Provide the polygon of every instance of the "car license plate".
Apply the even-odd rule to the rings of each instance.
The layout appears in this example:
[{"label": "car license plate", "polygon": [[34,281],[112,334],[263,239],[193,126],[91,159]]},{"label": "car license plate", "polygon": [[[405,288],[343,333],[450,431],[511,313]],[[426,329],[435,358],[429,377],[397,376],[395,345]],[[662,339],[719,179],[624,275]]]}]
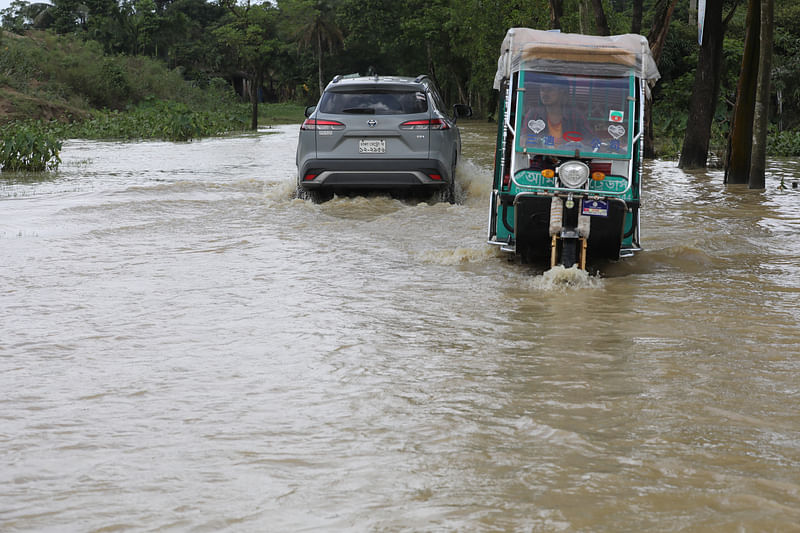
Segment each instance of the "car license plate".
[{"label": "car license plate", "polygon": [[359,153],[372,153],[381,154],[386,152],[386,141],[383,139],[373,140],[375,139],[366,140],[368,139],[363,139],[359,141]]},{"label": "car license plate", "polygon": [[591,200],[587,199],[582,201],[582,209],[581,211],[582,215],[595,216],[599,216],[604,217],[608,216],[608,201],[596,200]]}]

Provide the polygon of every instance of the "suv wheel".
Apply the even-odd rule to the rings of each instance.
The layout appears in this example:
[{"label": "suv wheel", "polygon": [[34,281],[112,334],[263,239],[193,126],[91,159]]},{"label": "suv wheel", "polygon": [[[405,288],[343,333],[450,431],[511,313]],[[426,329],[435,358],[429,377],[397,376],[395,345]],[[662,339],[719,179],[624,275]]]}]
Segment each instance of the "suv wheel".
[{"label": "suv wheel", "polygon": [[452,204],[456,203],[456,156],[454,153],[453,162],[450,173],[449,181],[445,187],[440,191],[440,201]]},{"label": "suv wheel", "polygon": [[320,204],[329,201],[333,198],[334,194],[332,190],[313,190],[307,191],[308,196],[311,201],[316,204]]}]

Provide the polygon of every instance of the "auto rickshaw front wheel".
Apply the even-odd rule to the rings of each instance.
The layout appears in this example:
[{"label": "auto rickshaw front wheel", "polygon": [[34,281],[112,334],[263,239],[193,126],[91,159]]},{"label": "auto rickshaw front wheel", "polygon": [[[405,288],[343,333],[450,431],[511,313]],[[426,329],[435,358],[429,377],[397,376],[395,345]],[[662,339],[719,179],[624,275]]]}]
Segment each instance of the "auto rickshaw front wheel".
[{"label": "auto rickshaw front wheel", "polygon": [[577,261],[579,238],[562,238],[561,255],[561,264],[566,268],[571,268]]}]

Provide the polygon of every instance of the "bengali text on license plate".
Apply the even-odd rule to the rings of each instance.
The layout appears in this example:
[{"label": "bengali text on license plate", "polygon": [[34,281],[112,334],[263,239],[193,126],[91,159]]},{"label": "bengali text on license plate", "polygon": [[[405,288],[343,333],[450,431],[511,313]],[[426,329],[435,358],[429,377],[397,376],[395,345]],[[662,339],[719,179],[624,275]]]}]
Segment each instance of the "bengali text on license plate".
[{"label": "bengali text on license plate", "polygon": [[363,139],[359,141],[359,153],[386,153],[386,142],[384,139],[376,140],[369,140]]}]

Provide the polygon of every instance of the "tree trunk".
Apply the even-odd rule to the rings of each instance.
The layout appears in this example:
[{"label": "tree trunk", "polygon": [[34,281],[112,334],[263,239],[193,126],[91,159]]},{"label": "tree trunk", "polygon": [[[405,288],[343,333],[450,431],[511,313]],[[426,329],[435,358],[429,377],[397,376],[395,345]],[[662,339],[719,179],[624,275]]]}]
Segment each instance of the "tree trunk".
[{"label": "tree trunk", "polygon": [[643,6],[643,0],[633,0],[632,12],[631,33],[637,34],[641,33],[642,24]]},{"label": "tree trunk", "polygon": [[678,167],[683,169],[706,168],[710,134],[718,97],[724,33],[722,17],[723,0],[708,0],[706,9],[704,39],[700,50],[689,111],[689,116]]},{"label": "tree trunk", "polygon": [[748,182],[750,163],[755,101],[755,95],[757,87],[757,64],[759,52],[760,14],[760,0],[750,0],[746,20],[747,31],[745,41],[740,75],[737,87],[737,97],[733,113],[732,128],[730,135],[726,163],[724,183],[743,184]]},{"label": "tree trunk", "polygon": [[610,36],[610,31],[607,19],[602,4],[602,0],[591,0],[592,7],[595,15],[596,24],[596,28],[599,35],[606,36]]},{"label": "tree trunk", "polygon": [[561,29],[560,19],[563,15],[563,0],[549,0],[550,12],[550,29]]},{"label": "tree trunk", "polygon": [[770,79],[772,59],[773,37],[773,13],[774,7],[773,0],[760,0],[760,42],[758,76],[754,113],[753,135],[751,161],[748,184],[750,189],[765,189],[765,182],[766,145],[770,100]]},{"label": "tree trunk", "polygon": [[648,36],[649,45],[654,59],[657,65],[659,63],[661,54],[665,43],[671,19],[677,0],[658,0],[651,30]]},{"label": "tree trunk", "polygon": [[258,113],[259,95],[259,91],[263,81],[263,74],[258,70],[253,77],[253,82],[250,90],[252,107],[251,112],[251,124],[250,128],[255,131],[258,127]]}]

